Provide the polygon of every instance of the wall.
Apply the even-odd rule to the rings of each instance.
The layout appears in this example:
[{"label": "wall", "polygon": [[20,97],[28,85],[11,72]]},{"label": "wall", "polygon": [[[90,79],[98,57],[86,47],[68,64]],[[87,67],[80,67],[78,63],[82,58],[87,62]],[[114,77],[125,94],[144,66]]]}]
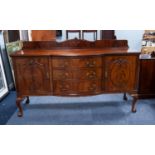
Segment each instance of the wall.
[{"label": "wall", "polygon": [[145,30],[115,30],[115,33],[117,37],[117,39],[127,39],[128,41],[129,49],[133,51],[133,50],[138,51],[142,50],[141,49],[142,35],[143,37],[144,31]]},{"label": "wall", "polygon": [[[141,42],[143,34],[144,34],[144,30],[115,30],[115,32],[117,39],[124,39],[128,40],[129,50],[140,51],[141,47]],[[66,33],[64,29],[62,32],[62,38],[60,39],[57,40],[59,41],[64,41],[66,38]],[[86,36],[85,34],[85,39],[92,41],[93,39],[93,38],[92,34],[87,34]],[[76,34],[70,34],[69,37],[69,39],[72,39],[76,37],[78,38],[78,35]],[[100,39],[100,32],[98,29],[98,39]]]},{"label": "wall", "polygon": [[20,40],[25,41],[29,41],[28,30],[22,30],[18,31],[20,32]]}]

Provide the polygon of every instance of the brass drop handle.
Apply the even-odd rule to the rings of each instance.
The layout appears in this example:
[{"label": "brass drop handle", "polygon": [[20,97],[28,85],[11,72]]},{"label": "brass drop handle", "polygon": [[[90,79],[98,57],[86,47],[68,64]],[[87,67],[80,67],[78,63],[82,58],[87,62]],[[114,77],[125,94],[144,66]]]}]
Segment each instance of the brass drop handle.
[{"label": "brass drop handle", "polygon": [[87,61],[86,64],[87,67],[94,67],[96,65],[96,61]]},{"label": "brass drop handle", "polygon": [[105,78],[108,78],[108,73],[109,72],[105,71]]},{"label": "brass drop handle", "polygon": [[64,72],[66,73],[62,73],[61,77],[62,75],[62,78],[68,78],[69,74],[68,72]]},{"label": "brass drop handle", "polygon": [[96,84],[94,83],[95,84],[91,84],[93,85],[88,88],[90,91],[95,91],[96,89]]},{"label": "brass drop handle", "polygon": [[88,78],[95,78],[96,76],[96,72],[94,71],[90,71],[92,72],[88,72],[87,75]]},{"label": "brass drop handle", "polygon": [[60,87],[61,90],[64,91],[69,89],[69,85],[65,84],[62,84]]},{"label": "brass drop handle", "polygon": [[48,80],[50,77],[49,76],[49,72],[46,72],[46,76]]}]

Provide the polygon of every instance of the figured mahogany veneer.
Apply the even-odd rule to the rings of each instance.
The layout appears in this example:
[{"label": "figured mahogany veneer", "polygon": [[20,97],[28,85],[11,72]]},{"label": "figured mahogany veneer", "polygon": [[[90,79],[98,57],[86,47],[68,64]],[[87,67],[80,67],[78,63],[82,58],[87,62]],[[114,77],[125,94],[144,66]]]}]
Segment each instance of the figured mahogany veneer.
[{"label": "figured mahogany veneer", "polygon": [[139,93],[135,94],[135,98],[141,98],[139,99],[145,98],[143,99],[148,98],[155,98],[155,59],[154,58],[150,59],[141,59],[139,64],[140,64],[139,82],[138,86],[139,84],[138,92]]},{"label": "figured mahogany veneer", "polygon": [[[137,92],[138,63],[138,59],[139,53],[133,52],[129,52],[127,46],[127,41],[113,41],[109,40],[109,42],[101,41],[91,42],[75,40],[71,40],[64,43],[50,42],[29,42],[24,43],[24,49],[15,53],[11,55],[13,62],[16,83],[17,95],[17,99],[16,103],[19,110],[18,116],[22,116],[23,112],[21,104],[21,100],[26,97],[27,99],[27,103],[29,103],[29,99],[28,96],[35,95],[47,95],[70,96],[83,96],[94,95],[104,93],[118,93],[118,92],[134,94]],[[132,107],[132,111],[135,112],[135,102],[133,102]],[[105,45],[106,48],[101,47]],[[109,46],[111,43],[112,47]],[[25,47],[30,47],[26,49]],[[123,97],[126,99],[126,96]],[[118,45],[118,47],[114,46]]]},{"label": "figured mahogany veneer", "polygon": [[57,49],[63,48],[68,49],[72,49],[72,48],[76,49],[83,48],[81,49],[92,48],[114,48],[119,47],[128,48],[128,44],[127,40],[107,40],[109,39],[103,40],[89,41],[85,40],[73,39],[71,40],[67,40],[63,42],[47,41],[38,41],[26,42],[26,40],[23,44],[23,50],[26,49]]}]

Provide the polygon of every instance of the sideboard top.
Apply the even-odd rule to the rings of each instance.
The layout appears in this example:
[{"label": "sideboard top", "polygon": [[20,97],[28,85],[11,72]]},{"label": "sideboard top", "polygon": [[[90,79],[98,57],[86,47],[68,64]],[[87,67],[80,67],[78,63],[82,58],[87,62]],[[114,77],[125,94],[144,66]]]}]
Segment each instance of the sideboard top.
[{"label": "sideboard top", "polygon": [[37,49],[39,50],[35,49],[30,49],[18,51],[10,55],[13,57],[14,56],[88,56],[95,55],[112,54],[128,54],[130,53],[135,54],[139,54],[140,52],[133,51],[129,51],[128,48],[122,48],[118,47],[120,48],[104,48],[100,49],[96,48],[82,49],[52,49],[48,50],[44,49]]},{"label": "sideboard top", "polygon": [[10,55],[13,56],[88,56],[93,55],[112,54],[116,54],[121,53],[125,54],[132,53],[138,54],[139,52],[134,51],[136,52],[130,51],[128,49],[128,44],[127,40],[101,40],[91,41],[75,39],[71,39],[73,40],[68,40],[63,42],[49,41],[37,41],[27,42],[23,42],[23,47],[21,51],[18,51]]}]

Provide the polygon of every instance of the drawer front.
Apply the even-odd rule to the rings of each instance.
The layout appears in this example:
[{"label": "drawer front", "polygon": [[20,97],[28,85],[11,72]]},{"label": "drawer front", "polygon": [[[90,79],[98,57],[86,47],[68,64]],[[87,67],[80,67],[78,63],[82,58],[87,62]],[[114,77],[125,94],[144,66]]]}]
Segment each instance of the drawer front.
[{"label": "drawer front", "polygon": [[52,61],[52,67],[55,68],[70,68],[71,66],[71,59],[69,58],[53,58]]},{"label": "drawer front", "polygon": [[61,57],[63,58],[53,58],[52,63],[53,68],[76,68],[74,67],[79,68],[88,68],[97,67],[101,67],[102,65],[102,59],[99,57],[88,57],[84,58],[86,57],[76,58],[67,58]]},{"label": "drawer front", "polygon": [[71,92],[74,90],[72,83],[72,81],[68,80],[69,81],[65,80],[67,81],[54,80],[53,85],[53,90],[54,94],[58,94],[65,93],[65,92],[69,94]]},{"label": "drawer front", "polygon": [[102,59],[99,57],[85,57],[87,58],[82,58],[72,59],[72,66],[75,67],[84,68],[82,67],[86,68],[99,67],[103,66],[102,65]]},{"label": "drawer front", "polygon": [[62,57],[60,58],[54,57],[51,62],[52,62],[52,66],[53,68],[52,72],[53,78],[53,91],[55,95],[62,95],[60,94],[69,95],[78,95],[95,94],[101,91],[102,68],[102,59],[99,57],[86,57],[68,58]]},{"label": "drawer front", "polygon": [[73,77],[79,80],[92,80],[101,79],[102,75],[102,73],[101,75],[102,69],[100,68],[93,68],[89,69],[83,69],[75,71],[74,72],[73,76],[75,76]]},{"label": "drawer front", "polygon": [[76,94],[78,95],[83,93],[94,94],[92,93],[96,94],[94,93],[99,92],[101,91],[101,80],[88,80],[90,81],[84,80],[68,80],[64,81],[58,80],[54,80],[53,85],[53,90],[54,94],[68,94],[66,95],[72,94]]},{"label": "drawer front", "polygon": [[63,80],[72,79],[73,77],[73,72],[69,70],[59,70],[61,69],[57,70],[59,69],[55,70],[57,69],[53,70],[53,79],[56,80]]},{"label": "drawer front", "polygon": [[76,80],[90,80],[97,79],[101,79],[102,75],[101,74],[102,69],[100,68],[95,68],[91,69],[83,69],[79,70],[81,69],[77,70],[66,70],[56,69],[58,70],[54,69],[53,72],[53,79],[56,80],[67,80],[71,79]]},{"label": "drawer front", "polygon": [[88,81],[79,81],[77,87],[78,92],[80,93],[89,92],[87,93],[91,92],[90,93],[100,92],[101,90],[101,81],[100,80],[94,81],[96,80],[90,80]]}]

